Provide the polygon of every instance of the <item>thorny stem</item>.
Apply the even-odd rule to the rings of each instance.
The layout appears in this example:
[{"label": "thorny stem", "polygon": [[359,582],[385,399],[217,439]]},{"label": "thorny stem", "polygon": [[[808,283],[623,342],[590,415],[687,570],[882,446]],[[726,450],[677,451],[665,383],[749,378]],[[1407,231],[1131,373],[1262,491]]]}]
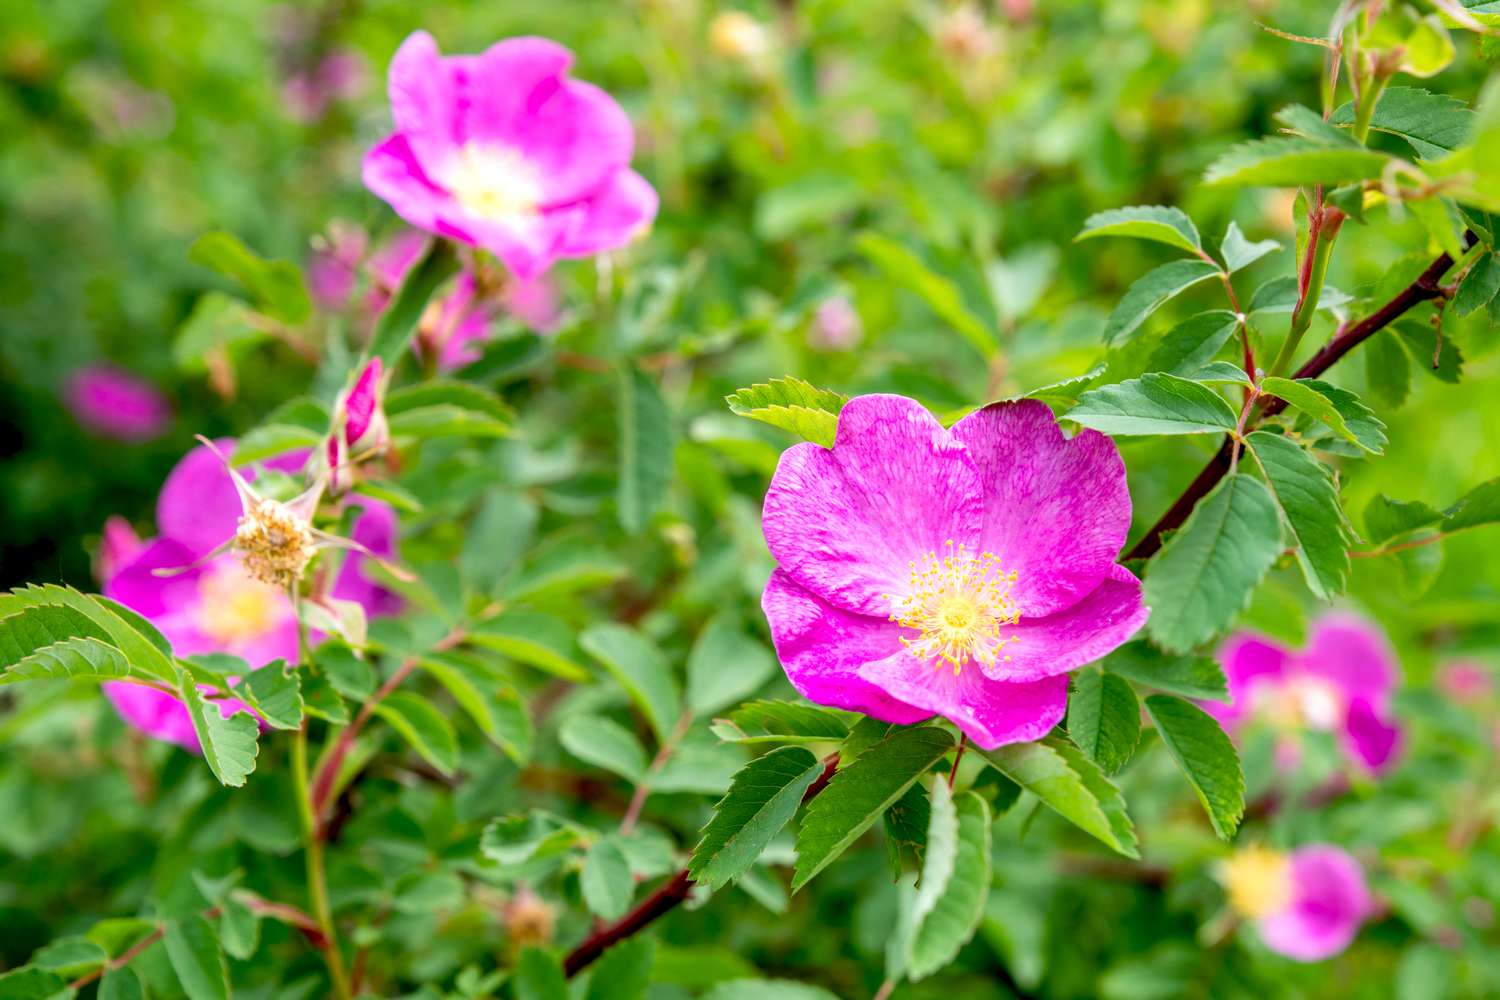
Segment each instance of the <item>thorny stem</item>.
[{"label": "thorny stem", "polygon": [[333,924],[324,868],[323,843],[311,797],[308,782],[306,725],[295,733],[292,746],[292,767],[295,791],[304,838],[308,891],[315,919],[324,939],[324,954],[336,996],[344,1000],[352,996]]},{"label": "thorny stem", "polygon": [[[1443,295],[1440,280],[1453,264],[1452,259],[1444,252],[1414,281],[1379,309],[1334,337],[1297,370],[1295,378],[1310,378],[1322,374],[1357,346],[1418,304]],[[1226,438],[1220,449],[1178,499],[1127,554],[1127,559],[1142,559],[1151,556],[1161,547],[1163,534],[1180,527],[1201,498],[1207,494],[1230,469],[1232,453],[1230,439]],[[1286,406],[1282,400],[1272,398],[1262,410],[1261,420],[1276,415]],[[1472,245],[1476,237],[1468,232],[1465,238]]]},{"label": "thorny stem", "polygon": [[954,784],[958,771],[959,764],[966,748],[966,736],[961,735],[952,765],[947,778],[947,785],[950,790],[954,787]]}]

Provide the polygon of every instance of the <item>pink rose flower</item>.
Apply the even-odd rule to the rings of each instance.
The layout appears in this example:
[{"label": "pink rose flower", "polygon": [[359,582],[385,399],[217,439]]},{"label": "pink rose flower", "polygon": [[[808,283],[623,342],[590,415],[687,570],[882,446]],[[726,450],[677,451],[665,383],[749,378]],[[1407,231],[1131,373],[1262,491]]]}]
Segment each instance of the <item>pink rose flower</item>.
[{"label": "pink rose flower", "polygon": [[1495,690],[1490,670],[1480,662],[1464,660],[1447,663],[1439,670],[1439,686],[1451,699],[1462,704],[1470,703],[1487,697]]},{"label": "pink rose flower", "polygon": [[1280,954],[1301,962],[1319,962],[1342,952],[1349,946],[1374,908],[1362,868],[1352,856],[1332,844],[1312,844],[1284,854],[1261,847],[1244,848],[1225,863],[1221,874],[1232,909],[1253,923],[1267,947]]},{"label": "pink rose flower", "polygon": [[125,442],[138,443],[159,437],[167,428],[173,415],[169,403],[152,385],[124,371],[106,366],[88,366],[75,371],[70,377],[65,388],[64,401],[81,425],[95,434]]},{"label": "pink rose flower", "polygon": [[328,439],[326,452],[331,488],[338,489],[346,463],[363,453],[377,453],[385,449],[389,434],[383,403],[385,384],[382,359],[377,357],[370,360],[350,388],[339,396],[333,412],[333,430]]},{"label": "pink rose flower", "polygon": [[1065,715],[1068,671],[1100,658],[1130,638],[1148,619],[1138,579],[1114,562],[1130,525],[1131,507],[1123,463],[1112,440],[1091,430],[1066,439],[1047,406],[1035,400],[993,404],[945,428],[919,404],[901,396],[867,395],[850,400],[840,415],[833,449],[802,443],[784,452],[765,499],[762,530],[777,565],[762,599],[780,661],[793,685],[810,700],[905,724],[942,714],[984,749],[1041,738]]},{"label": "pink rose flower", "polygon": [[283,107],[290,119],[303,124],[310,124],[322,119],[333,103],[358,97],[366,86],[367,74],[364,59],[358,52],[348,49],[341,49],[328,54],[311,70],[296,73],[286,80],[281,93]]},{"label": "pink rose flower", "polygon": [[813,347],[819,350],[837,352],[851,350],[858,342],[862,332],[860,316],[848,299],[842,296],[833,296],[823,301],[815,310],[810,338]]},{"label": "pink rose flower", "polygon": [[[103,593],[145,616],[169,639],[177,656],[223,652],[244,658],[254,670],[276,659],[295,660],[298,654],[297,623],[290,600],[284,590],[252,578],[234,552],[209,556],[235,533],[242,509],[240,496],[220,457],[204,445],[188,453],[169,474],[157,502],[158,536],[141,544],[121,562],[104,561]],[[105,682],[103,690],[128,723],[148,735],[198,752],[199,745],[186,708],[176,696],[155,687],[126,680]],[[344,560],[330,596],[360,603],[371,616],[395,613],[401,599],[365,575],[365,555],[354,551]],[[362,511],[352,527],[353,538],[379,557],[395,555],[396,515],[386,504],[365,498],[353,498]],[[298,452],[267,461],[265,466],[285,472],[300,472],[308,453]],[[224,716],[251,709],[238,700],[224,699],[216,703]],[[226,439],[217,443],[226,453],[234,444]],[[156,570],[182,571],[162,576]]]},{"label": "pink rose flower", "polygon": [[1201,705],[1232,733],[1253,719],[1263,721],[1293,733],[1309,730],[1337,732],[1347,759],[1373,773],[1381,773],[1394,763],[1401,743],[1401,730],[1391,715],[1390,702],[1400,674],[1398,662],[1383,633],[1371,623],[1348,613],[1332,613],[1315,622],[1307,649],[1298,651],[1244,632],[1227,639],[1218,656],[1226,671],[1231,703],[1206,702]]},{"label": "pink rose flower", "polygon": [[359,225],[343,220],[335,220],[328,227],[327,234],[313,237],[313,251],[307,265],[307,281],[310,293],[321,309],[332,311],[342,309],[347,303],[356,286],[358,267],[367,247],[367,235]]},{"label": "pink rose flower", "polygon": [[519,278],[539,275],[559,258],[588,256],[626,245],[648,226],[656,214],[659,199],[649,184],[629,168],[634,140],[632,125],[620,106],[600,88],[568,78],[572,53],[552,41],[533,37],[507,38],[477,56],[442,57],[432,36],[418,31],[404,42],[392,60],[387,83],[396,130],[365,156],[364,184],[416,228],[490,250]]}]

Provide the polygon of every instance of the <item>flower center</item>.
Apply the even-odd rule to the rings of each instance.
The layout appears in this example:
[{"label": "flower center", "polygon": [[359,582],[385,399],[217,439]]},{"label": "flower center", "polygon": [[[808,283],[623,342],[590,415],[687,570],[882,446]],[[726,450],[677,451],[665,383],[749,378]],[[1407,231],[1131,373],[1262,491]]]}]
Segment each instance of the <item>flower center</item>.
[{"label": "flower center", "polygon": [[917,634],[900,638],[907,650],[924,663],[948,663],[956,676],[970,659],[988,667],[1002,659],[1002,649],[1016,638],[1001,635],[1002,626],[1015,625],[1021,616],[1009,593],[1017,574],[1001,570],[998,557],[988,552],[971,554],[964,545],[947,541],[942,554],[930,551],[920,562],[912,561],[909,593],[902,599],[885,598],[893,601],[894,610],[890,620]]},{"label": "flower center", "polygon": [[1293,889],[1289,859],[1284,854],[1262,846],[1256,845],[1242,849],[1221,864],[1218,876],[1225,889],[1231,909],[1246,919],[1260,919],[1285,909],[1292,901]]},{"label": "flower center", "polygon": [[246,570],[253,579],[281,588],[288,588],[298,580],[315,553],[315,541],[310,527],[283,503],[270,499],[260,499],[239,520],[234,539],[234,548],[240,552]]},{"label": "flower center", "polygon": [[1326,731],[1336,728],[1343,717],[1346,706],[1343,694],[1331,681],[1315,677],[1295,677],[1279,685],[1266,689],[1260,698],[1258,708],[1273,726],[1287,730],[1299,730],[1308,729]]},{"label": "flower center", "polygon": [[226,560],[204,577],[200,584],[200,606],[197,614],[199,627],[216,642],[229,646],[235,646],[264,634],[274,626],[279,615],[279,593],[275,588],[251,578],[246,570],[231,560]]},{"label": "flower center", "polygon": [[537,170],[518,152],[506,147],[469,142],[463,145],[442,170],[441,182],[454,196],[469,215],[512,226],[525,222],[535,215],[542,196],[541,179]]}]

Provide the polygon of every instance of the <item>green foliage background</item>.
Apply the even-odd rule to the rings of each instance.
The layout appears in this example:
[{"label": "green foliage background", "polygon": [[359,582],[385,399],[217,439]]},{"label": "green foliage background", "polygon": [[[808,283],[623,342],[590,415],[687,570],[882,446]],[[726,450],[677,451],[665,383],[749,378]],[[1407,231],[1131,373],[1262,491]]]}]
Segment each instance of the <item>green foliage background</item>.
[{"label": "green foliage background", "polygon": [[[1289,102],[1316,105],[1322,54],[1260,30],[1321,35],[1331,11],[1297,0],[1043,0],[1023,19],[986,7],[992,50],[970,62],[943,45],[943,3],[819,0],[752,7],[776,39],[765,69],[715,54],[708,39],[715,7],[700,0],[483,4],[341,0],[276,7],[250,0],[0,0],[0,584],[58,581],[93,590],[89,560],[103,519],[117,512],[149,531],[157,487],[196,434],[244,433],[294,395],[332,397],[348,364],[332,347],[318,369],[273,342],[238,355],[232,397],[173,365],[173,337],[202,294],[230,286],[186,257],[202,232],[227,229],[263,255],[305,262],[312,237],[339,217],[391,234],[393,215],[358,184],[359,157],[388,126],[382,69],[403,36],[425,27],[448,52],[474,51],[507,34],[546,34],[577,52],[576,74],[615,93],[638,125],[637,165],[663,195],[651,237],[602,278],[588,261],[557,270],[569,317],[539,365],[487,379],[518,413],[515,438],[428,444],[398,481],[426,505],[407,526],[402,555],[423,575],[416,632],[486,598],[528,601],[565,620],[596,683],[567,688],[528,752],[509,755],[462,726],[456,784],[387,741],[343,834],[348,849],[331,873],[336,906],[363,906],[354,939],[372,946],[372,980],[391,995],[485,996],[477,974],[511,960],[500,907],[515,886],[476,861],[480,832],[493,817],[542,804],[591,830],[613,830],[632,786],[558,740],[569,718],[605,714],[647,738],[587,637],[603,623],[627,621],[652,638],[679,676],[705,628],[723,628],[750,682],[693,721],[671,778],[649,797],[635,870],[666,873],[674,846],[690,847],[745,753],[712,738],[708,716],[750,693],[791,696],[772,665],[757,599],[771,564],[759,535],[759,501],[786,434],[728,414],[724,395],[787,373],[843,393],[902,392],[943,414],[1082,374],[1099,360],[1104,319],[1133,280],[1175,255],[1142,240],[1072,241],[1089,214],[1127,204],[1181,205],[1214,247],[1230,221],[1283,247],[1245,272],[1241,293],[1294,267],[1291,196],[1275,189],[1204,186],[1203,169],[1235,143],[1276,131],[1272,115]],[[1182,997],[1493,996],[1500,992],[1493,702],[1453,705],[1431,683],[1438,664],[1461,656],[1500,664],[1500,534],[1489,526],[1432,547],[1440,562],[1414,572],[1396,558],[1355,560],[1347,600],[1387,628],[1403,660],[1410,759],[1387,783],[1359,785],[1325,809],[1279,812],[1240,836],[1295,843],[1326,838],[1382,859],[1376,881],[1387,907],[1346,955],[1299,967],[1222,926],[1212,864],[1223,852],[1165,751],[1146,745],[1120,778],[1144,845],[1141,866],[1115,859],[1052,815],[1018,808],[997,819],[992,891],[978,937],[948,970],[896,996]],[[303,900],[282,744],[267,736],[246,789],[220,789],[197,758],[131,737],[91,687],[45,683],[0,696],[0,967],[22,965],[38,947],[109,918],[201,908],[200,876],[233,873],[271,899]],[[817,982],[841,996],[868,996],[880,984],[897,898],[879,836],[869,836],[789,901],[780,867],[661,923],[651,997],[700,996],[718,981],[757,975]],[[1379,408],[1390,439],[1382,459],[1339,464],[1345,509],[1359,513],[1376,493],[1443,506],[1500,472],[1497,329],[1483,310],[1444,327],[1464,366],[1456,385],[1411,369],[1409,399]],[[82,362],[108,359],[158,383],[177,407],[168,436],[133,448],[89,437],[59,403],[58,386]],[[619,359],[649,371],[666,404],[675,473],[660,509],[637,516],[617,509]],[[1385,214],[1342,235],[1328,282],[1354,294],[1376,287],[1408,254],[1427,262],[1438,252],[1419,219]],[[1212,453],[1208,438],[1122,439],[1140,536]],[[237,996],[320,996],[321,963],[294,930],[263,920],[259,950],[229,962]],[[310,125],[291,120],[280,97],[289,69],[331,43],[358,50],[369,68],[365,91]],[[880,264],[912,246],[943,271],[995,290],[980,324],[1000,337],[992,356]],[[1243,622],[1295,643],[1318,608],[1292,561],[1282,560]],[[858,309],[863,336],[848,350],[821,349],[811,335],[818,303],[838,293]],[[1460,54],[1440,89],[1473,101],[1494,66],[1495,45],[1456,33]],[[587,861],[554,885],[561,939],[586,932]],[[1206,282],[1149,319],[1153,331],[1221,303],[1221,289]],[[508,663],[507,676],[532,709],[560,694],[544,675]],[[155,997],[180,995],[162,947],[136,962]],[[1252,803],[1270,784],[1269,744],[1243,748]],[[323,21],[301,48],[277,40],[289,8]],[[1365,364],[1357,352],[1332,379],[1368,398]],[[1300,779],[1315,788],[1333,765],[1328,747]],[[332,345],[352,332],[330,316],[313,328]],[[789,863],[790,839],[774,841],[766,860]]]}]

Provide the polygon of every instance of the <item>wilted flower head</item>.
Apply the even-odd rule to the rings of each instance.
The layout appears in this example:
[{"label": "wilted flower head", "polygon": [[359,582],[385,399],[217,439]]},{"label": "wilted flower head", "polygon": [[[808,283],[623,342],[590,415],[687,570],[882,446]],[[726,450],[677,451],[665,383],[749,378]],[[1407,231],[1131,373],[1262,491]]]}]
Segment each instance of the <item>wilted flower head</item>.
[{"label": "wilted flower head", "polygon": [[1263,721],[1291,735],[1308,730],[1335,732],[1348,759],[1377,774],[1395,762],[1401,733],[1390,712],[1391,697],[1399,679],[1399,663],[1380,629],[1351,613],[1330,613],[1314,623],[1306,650],[1293,650],[1266,639],[1245,633],[1232,636],[1220,650],[1219,658],[1225,669],[1232,701],[1227,705],[1205,701],[1202,706],[1232,732],[1252,720]]},{"label": "wilted flower head", "polygon": [[431,233],[488,249],[519,277],[535,277],[560,258],[588,256],[625,245],[647,227],[657,213],[657,195],[648,183],[629,168],[634,139],[631,123],[617,103],[601,89],[568,77],[572,53],[552,41],[533,37],[509,38],[474,56],[442,57],[432,36],[418,31],[403,43],[389,66],[389,94],[396,131],[365,156],[364,183],[412,225]]},{"label": "wilted flower head", "polygon": [[1111,439],[1090,430],[1066,439],[1047,405],[1035,401],[999,403],[974,412],[947,430],[916,402],[899,396],[872,395],[853,398],[841,411],[833,449],[805,442],[784,452],[766,497],[762,529],[777,566],[762,597],[777,653],[793,685],[809,699],[903,724],[941,714],[984,748],[1040,738],[1061,719],[1066,706],[1067,672],[1103,656],[1128,639],[1147,619],[1138,579],[1114,562],[1130,524],[1131,505],[1122,461]]},{"label": "wilted flower head", "polygon": [[105,366],[89,366],[78,370],[71,375],[65,388],[64,401],[82,426],[98,435],[128,442],[141,442],[159,437],[171,422],[172,412],[169,403],[152,385],[122,370]]},{"label": "wilted flower head", "polygon": [[[148,618],[170,641],[176,656],[221,652],[241,657],[254,669],[277,659],[295,659],[298,649],[296,614],[286,588],[259,580],[239,554],[225,550],[224,541],[238,535],[243,511],[239,489],[218,452],[234,445],[225,440],[189,451],[165,481],[157,506],[158,536],[130,547],[121,528],[108,526],[101,552],[103,593]],[[398,597],[366,576],[366,559],[395,555],[396,517],[388,505],[365,498],[354,498],[361,511],[350,533],[363,550],[350,553],[328,591],[328,598],[358,602],[370,616],[394,613],[401,605]],[[145,684],[117,680],[104,685],[105,692],[128,722],[148,735],[196,750],[199,744],[186,709],[173,694]],[[287,473],[300,472],[306,461],[306,451],[265,461],[266,468]],[[225,716],[249,709],[236,701],[222,699],[217,705]],[[242,477],[254,481],[255,473],[247,469]],[[113,545],[119,549],[118,557],[109,554]]]},{"label": "wilted flower head", "polygon": [[1361,865],[1350,855],[1334,845],[1314,843],[1285,854],[1256,844],[1240,850],[1222,864],[1219,874],[1232,909],[1243,918],[1252,922],[1269,949],[1302,962],[1322,961],[1346,949],[1373,908]]}]

